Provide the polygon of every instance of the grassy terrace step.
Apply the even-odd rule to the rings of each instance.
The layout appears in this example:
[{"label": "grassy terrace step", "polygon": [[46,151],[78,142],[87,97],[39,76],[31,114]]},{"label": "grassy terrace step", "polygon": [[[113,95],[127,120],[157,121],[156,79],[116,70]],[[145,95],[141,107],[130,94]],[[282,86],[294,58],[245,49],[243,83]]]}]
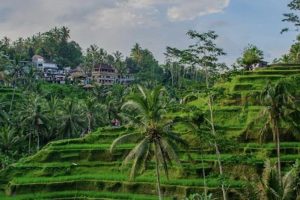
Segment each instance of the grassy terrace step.
[{"label": "grassy terrace step", "polygon": [[269,81],[269,80],[272,81],[277,80],[284,77],[284,75],[250,75],[246,76],[236,76],[234,81],[236,81],[242,83],[248,82],[253,83],[255,81],[256,84],[258,84]]},{"label": "grassy terrace step", "polygon": [[[116,172],[114,173],[93,174],[75,175],[69,176],[47,177],[16,177],[9,183],[10,187],[24,185],[37,185],[35,184],[45,185],[55,183],[62,183],[78,181],[87,182],[95,182],[99,181],[104,182],[117,182],[140,183],[152,183],[155,185],[156,180],[156,176],[147,176],[143,175],[137,178],[133,181],[129,181],[129,179],[127,175]],[[170,178],[168,181],[165,177],[161,177],[161,182],[163,185],[174,186],[186,186],[199,187],[203,187],[203,179],[198,178],[196,179],[178,179]],[[240,188],[248,184],[244,181],[227,179],[225,181],[229,187],[234,188]],[[219,187],[221,181],[217,178],[209,178],[209,176],[206,180],[208,187]]]},{"label": "grassy terrace step", "polygon": [[[121,168],[122,162],[113,162],[112,164],[108,163],[102,164],[104,163],[98,164],[100,165],[95,164],[95,165],[86,164],[86,165],[78,163],[45,163],[42,164],[36,163],[25,165],[20,165],[12,168],[23,170],[24,174],[24,176],[27,176],[31,171],[33,175],[40,176],[45,173],[50,170],[52,171],[55,170],[55,172],[63,171],[64,172],[68,170],[69,172],[67,173],[74,173],[73,171],[77,172],[77,169],[81,171],[87,171],[87,172],[92,170],[99,171],[120,170],[121,170]],[[195,163],[193,164],[185,162],[186,163],[181,163],[181,166],[170,166],[169,169],[175,169],[190,170],[207,169],[211,169],[212,165],[209,163]],[[148,169],[155,169],[155,164],[156,163],[153,162],[149,163]],[[37,170],[42,170],[42,174],[37,174]],[[8,181],[4,181],[5,185]],[[193,171],[189,171],[190,174]],[[31,170],[34,170],[33,173]],[[48,174],[48,176],[50,175],[52,174]],[[46,172],[44,171],[47,170]]]},{"label": "grassy terrace step", "polygon": [[[256,157],[256,155],[246,154],[221,154],[221,160],[222,160],[224,164],[228,165],[235,164],[262,164],[267,158],[268,157],[260,158]],[[216,162],[217,156],[212,154],[210,155],[196,155],[198,154],[192,155],[192,157],[195,161],[201,162],[202,160],[206,162]],[[300,154],[286,154],[288,155],[282,154],[281,157],[281,161],[287,163],[294,163],[296,160],[300,160]],[[272,160],[276,161],[276,159],[277,159],[274,154],[273,156],[268,159]]]},{"label": "grassy terrace step", "polygon": [[291,75],[300,74],[300,66],[299,69],[281,70],[283,69],[277,70],[260,70],[250,71],[244,72],[244,75]]},{"label": "grassy terrace step", "polygon": [[[263,148],[266,149],[275,149],[276,147],[277,146],[273,143],[266,143],[262,144],[254,143],[244,143],[240,145],[245,148],[250,148],[254,149],[258,148],[259,149]],[[280,148],[300,148],[300,142],[281,142],[280,146],[282,147]]]},{"label": "grassy terrace step", "polygon": [[272,66],[262,69],[260,69],[261,71],[266,70],[299,70],[300,68],[300,66],[298,65],[281,66],[279,65],[270,65]]},{"label": "grassy terrace step", "polygon": [[[33,200],[54,199],[62,199],[66,200],[68,199],[72,200],[77,199],[109,199],[140,200],[157,200],[157,196],[155,195],[147,195],[128,193],[105,192],[85,191],[62,191],[64,192],[59,192],[39,193],[27,194],[15,196],[8,197],[3,195],[2,197],[0,194],[0,199],[3,200]],[[164,197],[167,200],[172,198]]]},{"label": "grassy terrace step", "polygon": [[80,161],[75,163],[73,162],[58,162],[40,163],[17,163],[12,165],[12,167],[17,168],[53,168],[60,167],[60,168],[64,167],[68,167],[72,166],[77,167],[75,166],[85,167],[104,166],[112,166],[121,164],[121,161],[108,162],[96,161]]},{"label": "grassy terrace step", "polygon": [[[105,144],[73,144],[65,145],[55,146],[51,146],[46,150],[67,150],[65,149],[72,150],[76,149],[81,150],[103,150],[107,151],[110,149],[111,143],[112,142]],[[134,147],[134,144],[122,144],[117,146],[116,145],[116,149],[122,150],[131,149]]]}]

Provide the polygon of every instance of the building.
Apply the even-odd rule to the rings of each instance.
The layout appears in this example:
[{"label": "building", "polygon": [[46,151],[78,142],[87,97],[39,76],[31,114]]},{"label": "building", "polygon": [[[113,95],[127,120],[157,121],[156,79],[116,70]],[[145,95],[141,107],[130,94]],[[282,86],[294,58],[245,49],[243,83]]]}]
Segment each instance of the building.
[{"label": "building", "polygon": [[43,79],[50,82],[61,83],[61,84],[65,83],[66,76],[65,75],[65,71],[63,70],[59,70],[59,69],[57,65],[58,64],[46,62],[44,58],[42,56],[38,55],[34,55],[32,58],[32,64],[40,73]]},{"label": "building", "polygon": [[95,66],[92,72],[92,80],[93,80],[97,83],[103,85],[112,85],[117,83],[126,85],[132,83],[130,82],[134,81],[134,77],[133,76],[128,74],[124,75],[121,75],[116,68],[111,65],[105,64],[100,64]]},{"label": "building", "polygon": [[71,69],[69,70],[68,75],[68,79],[72,82],[79,82],[83,84],[85,83],[88,78],[89,80],[89,78],[84,71],[80,66],[75,67],[77,68]]},{"label": "building", "polygon": [[105,64],[100,64],[95,66],[92,72],[92,80],[93,80],[97,83],[103,85],[111,85],[115,84],[118,78],[118,73],[116,69],[111,65]]},{"label": "building", "polygon": [[133,75],[130,74],[122,75],[119,74],[117,79],[116,82],[124,85],[127,85],[131,83],[135,80]]},{"label": "building", "polygon": [[32,60],[33,66],[34,66],[38,68],[38,67],[42,67],[44,62],[45,62],[44,58],[42,56],[38,55],[34,55],[32,58]]}]

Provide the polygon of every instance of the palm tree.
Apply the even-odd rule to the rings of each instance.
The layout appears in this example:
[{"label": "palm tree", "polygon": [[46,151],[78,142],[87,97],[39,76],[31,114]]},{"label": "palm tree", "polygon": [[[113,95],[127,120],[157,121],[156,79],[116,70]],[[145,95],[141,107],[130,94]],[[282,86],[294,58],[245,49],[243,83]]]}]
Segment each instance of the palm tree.
[{"label": "palm tree", "polygon": [[295,116],[298,116],[299,111],[297,109],[295,103],[295,99],[292,94],[295,87],[292,82],[287,79],[283,79],[273,85],[269,82],[263,90],[260,95],[260,101],[262,106],[265,106],[256,119],[252,120],[247,126],[244,132],[247,133],[248,131],[257,127],[258,122],[262,123],[262,127],[259,131],[260,139],[261,142],[266,137],[268,133],[272,133],[273,140],[276,144],[277,162],[277,170],[278,178],[277,180],[281,181],[281,170],[280,147],[280,134],[281,124],[284,122],[290,126],[294,127],[295,121]]},{"label": "palm tree", "polygon": [[300,61],[300,44],[299,40],[296,44],[292,45],[292,46],[289,53],[290,61],[291,59],[293,63],[297,63],[297,65]]},{"label": "palm tree", "polygon": [[164,114],[166,111],[166,104],[164,100],[165,89],[161,87],[156,87],[153,91],[149,91],[139,86],[138,85],[139,94],[134,94],[129,97],[127,102],[123,104],[122,108],[127,109],[135,116],[134,119],[139,131],[136,133],[131,133],[121,136],[113,141],[110,150],[112,151],[119,144],[130,142],[136,142],[137,144],[128,154],[124,160],[122,165],[126,165],[132,160],[132,165],[130,175],[130,179],[134,179],[136,175],[142,171],[150,160],[155,159],[156,167],[157,188],[159,199],[162,199],[160,184],[160,166],[163,166],[164,172],[168,179],[168,165],[172,163],[173,160],[179,166],[180,162],[175,150],[178,144],[187,144],[178,135],[171,131],[170,125],[172,124],[172,121],[166,119]]},{"label": "palm tree", "polygon": [[141,47],[137,42],[132,49],[131,52],[131,56],[135,62],[136,62],[139,67],[140,67],[140,63],[141,65],[143,55],[142,54],[143,52],[141,51],[143,51]]},{"label": "palm tree", "polygon": [[8,151],[12,150],[15,144],[19,141],[20,137],[16,135],[16,131],[12,128],[9,126],[4,126],[0,128],[0,148],[2,152],[7,154],[8,152]]},{"label": "palm tree", "polygon": [[61,31],[62,38],[63,39],[61,40],[66,42],[70,37],[70,29],[68,27],[64,26],[63,26],[60,31]]},{"label": "palm tree", "polygon": [[[264,165],[264,169],[260,183],[260,184],[257,185],[258,195],[259,193],[259,199],[266,200],[291,200],[295,199],[295,190],[297,183],[297,177],[300,170],[299,162],[297,161],[293,167],[282,177],[278,177],[278,171],[276,167],[276,165],[272,164],[270,160],[267,160]],[[280,180],[277,179],[279,178]],[[281,183],[283,184],[278,184]]]},{"label": "palm tree", "polygon": [[60,102],[56,96],[51,96],[49,100],[47,102],[47,111],[49,118],[48,126],[49,132],[49,133],[46,139],[48,140],[48,141],[57,137],[58,136],[59,128],[59,117],[61,113],[61,107]]},{"label": "palm tree", "polygon": [[48,119],[47,112],[44,108],[43,104],[42,99],[36,96],[30,96],[27,101],[23,105],[20,110],[19,114],[21,123],[24,125],[29,132],[28,137],[29,135],[29,154],[31,150],[31,139],[32,135],[36,136],[37,138],[37,150],[41,149],[40,148],[40,142],[41,138],[40,138],[42,131],[47,132],[48,130],[47,123],[48,125]]},{"label": "palm tree", "polygon": [[[269,83],[266,87],[261,94],[261,104],[265,107],[261,115],[266,119],[263,129],[261,129],[261,134],[267,133],[267,130],[270,129],[272,130],[273,140],[276,144],[277,160],[277,164],[278,176],[281,177],[281,172],[280,149],[280,134],[281,122],[286,121],[290,118],[291,113],[293,113],[295,109],[295,99],[292,94],[291,91],[294,87],[289,81],[285,80],[281,80],[273,86]],[[281,178],[277,179],[281,181]]]},{"label": "palm tree", "polygon": [[[88,96],[86,100],[85,98],[84,105],[84,111],[86,116],[88,128],[88,133],[90,133],[95,124],[96,118],[98,116],[96,116],[99,110],[105,111],[106,110],[106,106],[99,104],[96,97],[90,96]],[[102,115],[102,119],[106,117],[103,116],[105,116],[103,112],[100,114]]]},{"label": "palm tree", "polygon": [[67,101],[66,99],[62,108],[62,115],[61,119],[62,123],[61,127],[61,131],[63,135],[64,136],[68,136],[66,137],[70,138],[73,136],[78,136],[79,132],[84,130],[84,128],[86,125],[84,120],[83,111],[82,107],[78,104],[77,105],[73,99],[67,99]]},{"label": "palm tree", "polygon": [[[206,88],[208,92],[208,100],[207,104],[209,109],[208,108],[209,119],[206,120],[210,123],[211,131],[211,135],[215,138],[217,138],[217,131],[215,126],[214,111],[214,100],[211,88],[211,85],[214,81],[214,74],[218,73],[218,71],[223,64],[218,62],[218,58],[227,54],[220,48],[215,44],[215,40],[219,37],[214,31],[209,31],[205,33],[199,33],[196,31],[191,30],[186,33],[190,39],[196,40],[195,43],[189,46],[188,49],[180,50],[175,48],[167,47],[167,54],[176,58],[179,59],[179,62],[182,63],[195,66],[202,70],[204,74]],[[219,145],[215,139],[214,144],[220,176],[222,177],[224,176],[223,167],[221,159],[221,153]],[[227,196],[224,181],[221,182],[221,187],[224,200],[227,200]],[[183,72],[185,75],[185,68],[183,68]]]}]

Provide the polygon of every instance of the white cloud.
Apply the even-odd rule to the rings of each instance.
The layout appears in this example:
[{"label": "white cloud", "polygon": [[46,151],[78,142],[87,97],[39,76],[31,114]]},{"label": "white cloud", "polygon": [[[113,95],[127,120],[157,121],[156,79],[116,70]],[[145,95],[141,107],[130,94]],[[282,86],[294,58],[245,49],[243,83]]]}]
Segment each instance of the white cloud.
[{"label": "white cloud", "polygon": [[113,7],[99,9],[93,13],[92,13],[87,16],[88,21],[92,24],[94,28],[115,29],[120,29],[136,27],[151,26],[155,26],[159,25],[159,21],[155,21],[155,15],[157,14],[158,10],[154,7],[142,4],[137,4],[133,1],[129,1],[127,2],[116,2]]},{"label": "white cloud", "polygon": [[179,1],[168,9],[167,14],[170,20],[173,21],[177,21],[192,20],[199,16],[201,16],[216,13],[221,12],[229,5],[230,1],[231,0],[189,0],[189,3],[183,2],[184,1]]},{"label": "white cloud", "polygon": [[[109,51],[121,50],[126,53],[135,42],[139,42],[162,56],[166,46],[173,41],[178,41],[178,37],[186,31],[189,27],[181,21],[195,19],[201,15],[222,11],[230,1],[228,0],[25,0],[0,0],[0,38],[7,36],[13,39],[30,36],[36,33],[46,31],[56,26],[68,26],[71,30],[71,36],[73,40],[78,41],[84,49],[89,45],[95,43]],[[172,21],[177,23],[169,23]]]}]

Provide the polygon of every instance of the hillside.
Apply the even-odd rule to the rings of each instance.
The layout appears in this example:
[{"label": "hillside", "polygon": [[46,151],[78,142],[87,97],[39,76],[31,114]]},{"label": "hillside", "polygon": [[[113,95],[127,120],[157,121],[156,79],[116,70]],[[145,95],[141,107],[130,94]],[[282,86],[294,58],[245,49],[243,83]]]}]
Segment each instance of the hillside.
[{"label": "hillside", "polygon": [[[123,128],[99,128],[98,130],[82,138],[51,142],[36,154],[32,156],[19,161],[0,173],[0,199],[85,199],[89,198],[110,199],[157,199],[155,183],[154,163],[150,165],[147,171],[133,181],[129,181],[127,171],[120,169],[122,159],[131,148],[133,144],[119,146],[112,156],[108,150],[113,139],[120,135],[134,130]],[[221,148],[222,160],[225,166],[226,178],[226,184],[228,188],[230,199],[243,199],[247,193],[246,189],[250,180],[255,180],[262,169],[264,161],[268,157],[275,160],[275,144],[269,142],[262,144],[258,143],[257,136],[255,130],[246,134],[244,130],[251,121],[256,118],[262,108],[254,97],[258,94],[269,80],[273,83],[282,78],[296,75],[300,78],[300,66],[289,65],[283,66],[275,65],[231,77],[229,81],[216,84],[215,89],[220,92],[216,96],[214,109],[217,131],[231,141],[233,145]],[[216,197],[221,194],[216,162],[216,157],[213,150],[208,148],[201,154],[197,136],[186,133],[178,127],[178,132],[182,132],[183,136],[191,143],[190,157],[186,155],[184,151],[179,152],[182,163],[182,169],[175,166],[170,168],[173,173],[169,180],[162,178],[162,190],[166,199],[181,199],[189,194],[203,191],[203,168],[206,173],[206,181],[210,191]],[[282,164],[285,169],[299,159],[300,143],[292,135],[283,139],[282,146]],[[198,99],[189,103],[190,106],[195,106],[205,114],[207,110],[206,97],[200,95]],[[180,113],[184,116],[188,113]],[[243,174],[249,174],[249,178]]]}]

